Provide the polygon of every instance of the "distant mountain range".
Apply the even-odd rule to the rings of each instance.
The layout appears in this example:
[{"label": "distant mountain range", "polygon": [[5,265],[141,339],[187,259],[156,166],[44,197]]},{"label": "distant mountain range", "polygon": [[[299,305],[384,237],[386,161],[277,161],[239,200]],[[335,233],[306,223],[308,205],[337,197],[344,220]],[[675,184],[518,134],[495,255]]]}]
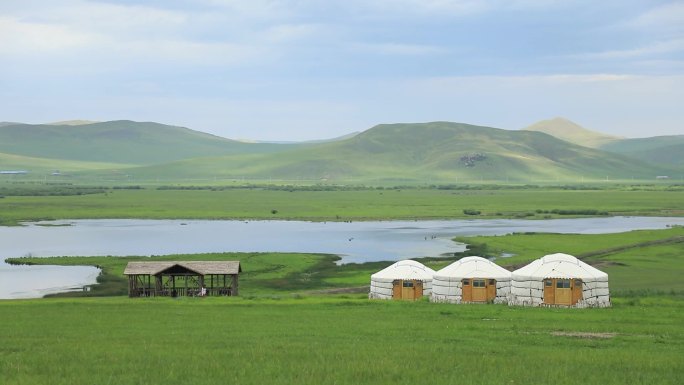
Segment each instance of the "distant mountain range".
[{"label": "distant mountain range", "polygon": [[524,129],[543,132],[572,143],[628,156],[632,158],[657,164],[676,166],[684,166],[684,135],[666,136],[630,139],[608,135],[586,129],[564,118],[556,118],[549,120],[543,120]]},{"label": "distant mountain range", "polygon": [[623,138],[604,134],[589,130],[567,119],[560,117],[548,120],[543,120],[525,128],[525,130],[543,132],[563,140],[583,146],[593,148],[601,148],[601,146],[614,141],[625,139]]},{"label": "distant mountain range", "polygon": [[561,117],[537,123],[523,130],[506,130],[460,123],[442,122],[407,124],[381,124],[365,131],[330,140],[299,143],[248,143],[219,137],[181,127],[145,122],[122,121],[94,122],[81,121],[42,125],[0,123],[0,170],[21,169],[39,173],[57,169],[85,177],[115,177],[124,174],[131,179],[182,180],[209,178],[247,178],[292,180],[369,181],[439,181],[488,180],[511,181],[624,178],[648,179],[679,172],[677,167],[684,164],[684,136],[638,139],[625,139],[592,132]]},{"label": "distant mountain range", "polygon": [[7,124],[0,126],[0,152],[39,158],[70,160],[75,161],[117,163],[128,165],[145,165],[198,157],[279,151],[283,150],[287,146],[264,143],[251,144],[223,138],[182,127],[165,125],[151,122],[122,121],[116,121],[89,123],[56,125],[52,124],[35,125],[23,124]]}]

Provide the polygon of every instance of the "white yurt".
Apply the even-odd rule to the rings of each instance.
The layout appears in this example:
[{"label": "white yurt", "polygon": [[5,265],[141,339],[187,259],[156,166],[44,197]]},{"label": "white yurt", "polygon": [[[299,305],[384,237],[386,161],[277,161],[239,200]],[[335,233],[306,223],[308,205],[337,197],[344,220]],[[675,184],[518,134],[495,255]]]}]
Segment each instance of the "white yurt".
[{"label": "white yurt", "polygon": [[510,305],[537,306],[604,307],[610,306],[610,299],[607,274],[591,266],[568,254],[557,253],[544,256],[517,270],[512,272]]},{"label": "white yurt", "polygon": [[371,282],[369,296],[370,299],[398,299],[413,300],[430,295],[432,287],[432,281],[435,271],[420,263],[412,260],[403,260],[397,262],[382,270],[376,273],[371,275]]},{"label": "white yurt", "polygon": [[472,256],[463,258],[451,264],[436,272],[433,278],[431,300],[433,302],[464,303],[507,303],[510,290],[511,272],[488,260],[481,257]]}]

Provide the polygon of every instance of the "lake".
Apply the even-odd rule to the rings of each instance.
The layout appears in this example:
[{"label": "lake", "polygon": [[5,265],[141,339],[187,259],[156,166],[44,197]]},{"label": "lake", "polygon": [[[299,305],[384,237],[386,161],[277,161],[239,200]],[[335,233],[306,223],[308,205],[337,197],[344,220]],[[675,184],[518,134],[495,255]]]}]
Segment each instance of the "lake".
[{"label": "lake", "polygon": [[[145,256],[187,253],[229,252],[297,252],[337,254],[342,257],[341,263],[360,263],[370,261],[391,260],[440,255],[464,250],[465,246],[451,241],[454,236],[477,235],[501,235],[514,232],[545,232],[590,234],[622,232],[639,229],[660,229],[672,225],[684,225],[684,218],[664,217],[602,217],[592,218],[537,220],[492,219],[416,221],[332,222],[272,221],[157,220],[72,220],[28,223],[20,227],[0,227],[0,299],[41,297],[45,294],[79,288],[94,283],[99,271],[94,267],[10,266],[3,262],[5,258],[27,256],[116,256],[139,255]],[[555,253],[563,250],[548,250]]]}]

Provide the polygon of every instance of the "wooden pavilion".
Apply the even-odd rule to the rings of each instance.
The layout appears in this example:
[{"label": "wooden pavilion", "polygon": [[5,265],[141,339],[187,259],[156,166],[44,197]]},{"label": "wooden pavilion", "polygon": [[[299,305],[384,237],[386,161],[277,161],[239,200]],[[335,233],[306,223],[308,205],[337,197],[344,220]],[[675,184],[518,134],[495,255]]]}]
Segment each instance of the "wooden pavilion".
[{"label": "wooden pavilion", "polygon": [[238,281],[238,276],[241,271],[240,261],[203,261],[169,262],[129,262],[125,269],[124,273],[128,278],[128,284],[129,297],[167,296],[171,297],[184,296],[200,296],[204,287],[207,296],[239,296]]}]

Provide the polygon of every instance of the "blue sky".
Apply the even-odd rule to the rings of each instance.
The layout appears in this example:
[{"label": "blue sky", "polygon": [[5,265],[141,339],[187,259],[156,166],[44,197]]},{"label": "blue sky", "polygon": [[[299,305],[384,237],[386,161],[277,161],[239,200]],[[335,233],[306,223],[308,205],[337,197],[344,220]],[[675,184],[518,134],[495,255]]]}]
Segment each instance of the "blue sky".
[{"label": "blue sky", "polygon": [[0,120],[39,123],[73,119],[154,121],[183,126],[230,138],[268,140],[300,140],[330,138],[384,123],[446,120],[518,130],[541,119],[564,116],[588,128],[626,137],[684,134],[684,1],[582,0],[339,0],[320,1],[298,0],[160,0],[138,1],[52,0],[6,0],[0,2]]}]

